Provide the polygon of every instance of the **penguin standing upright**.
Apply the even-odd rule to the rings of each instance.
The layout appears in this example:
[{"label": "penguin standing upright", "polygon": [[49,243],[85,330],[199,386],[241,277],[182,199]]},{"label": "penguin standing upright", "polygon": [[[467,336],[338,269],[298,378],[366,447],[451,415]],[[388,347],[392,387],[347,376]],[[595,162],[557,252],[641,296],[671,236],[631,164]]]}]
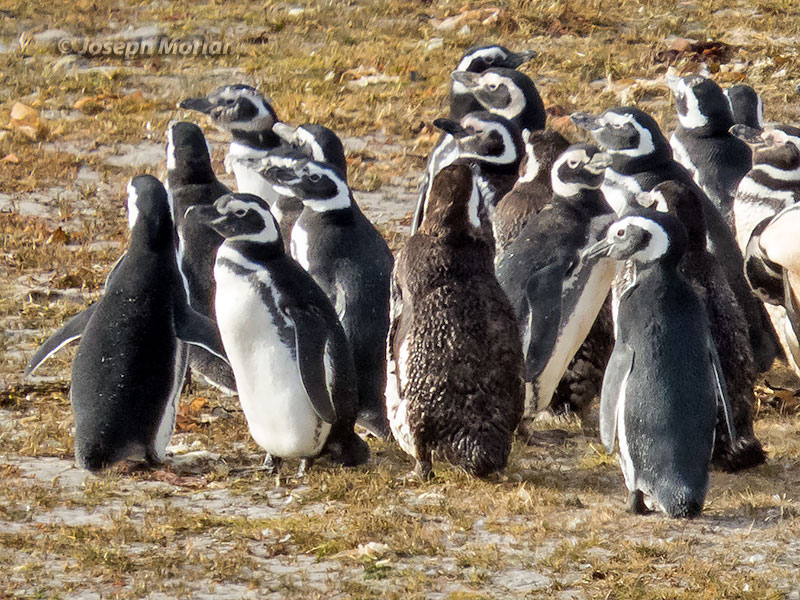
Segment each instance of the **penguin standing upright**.
[{"label": "penguin standing upright", "polygon": [[648,191],[663,181],[678,181],[691,191],[701,205],[707,230],[708,248],[718,259],[724,269],[730,285],[747,319],[750,338],[758,371],[765,372],[780,353],[779,342],[763,307],[752,294],[744,277],[742,255],[727,224],[718,209],[696,184],[687,170],[673,160],[669,144],[654,119],[646,113],[636,108],[622,107],[608,110],[598,117],[582,113],[575,113],[570,117],[575,124],[590,131],[602,149],[612,155],[612,164],[606,171],[602,189],[605,198],[620,216],[638,207],[637,196],[641,191]]},{"label": "penguin standing upright", "polygon": [[[179,122],[171,125],[168,130],[167,159],[167,188],[171,197],[172,215],[179,238],[178,255],[179,269],[185,280],[190,304],[194,309],[214,320],[214,291],[213,270],[216,252],[223,238],[212,229],[185,217],[186,212],[191,206],[210,205],[219,197],[230,192],[228,188],[218,181],[212,169],[210,151],[203,133],[197,125],[187,122]],[[191,369],[211,384],[230,394],[236,394],[235,381],[230,365],[198,346],[189,349],[189,364]]]},{"label": "penguin standing upright", "polygon": [[330,453],[333,460],[348,466],[362,464],[369,456],[368,446],[353,431],[357,411],[354,366],[345,335],[329,300],[305,270],[285,254],[277,225],[265,200],[251,194],[230,194],[220,198],[212,205],[192,209],[198,219],[215,229],[225,240],[217,254],[214,272],[216,283],[215,307],[220,331],[236,377],[239,398],[253,438],[268,454],[265,464],[276,471],[284,458],[301,458],[300,475],[312,461],[323,452]]},{"label": "penguin standing upright", "polygon": [[304,205],[304,210],[294,226],[291,241],[292,255],[310,274],[328,296],[341,320],[353,353],[358,383],[359,424],[381,438],[388,435],[384,398],[386,383],[386,340],[389,324],[389,290],[393,258],[386,242],[356,204],[342,172],[329,164],[303,159],[284,167],[271,167],[262,173],[283,194],[296,196]]},{"label": "penguin standing upright", "polygon": [[[436,119],[434,125],[446,132],[450,140],[450,152],[436,166],[436,170],[457,162],[474,162],[479,168],[479,179],[483,200],[482,206],[487,210],[487,216],[507,192],[512,188],[518,177],[519,166],[524,152],[523,142],[518,127],[503,117],[485,111],[469,113],[458,123],[449,119]],[[436,173],[432,171],[426,175],[420,189],[420,194],[412,222],[412,234],[419,227],[426,211],[426,205],[430,194],[432,178]]]},{"label": "penguin standing upright", "polygon": [[611,162],[610,156],[589,145],[579,144],[569,147],[556,161],[551,170],[553,193],[551,203],[530,220],[518,237],[508,248],[497,268],[498,280],[511,301],[519,324],[525,355],[526,417],[532,417],[535,412],[549,408],[553,394],[570,362],[591,328],[609,292],[615,271],[614,261],[605,260],[580,262],[580,251],[597,241],[613,217],[613,212],[604,199],[600,191],[605,169]]},{"label": "penguin standing upright", "polygon": [[702,304],[689,283],[679,273],[678,266],[686,246],[686,232],[675,216],[643,210],[625,217],[610,226],[606,237],[586,252],[586,256],[606,256],[633,262],[633,276],[630,286],[622,292],[616,322],[616,343],[604,378],[601,399],[601,438],[607,450],[612,453],[616,437],[619,441],[620,464],[631,499],[631,512],[644,513],[648,505],[675,517],[695,517],[701,513],[707,491],[718,402],[725,403],[721,370]]},{"label": "penguin standing upright", "polygon": [[141,453],[152,464],[161,462],[166,454],[166,446],[174,430],[178,401],[187,363],[186,343],[202,346],[224,359],[224,351],[213,321],[190,308],[177,264],[173,227],[167,193],[159,181],[150,175],[139,175],[128,184],[129,218],[132,224],[129,247],[108,278],[104,296],[50,337],[28,363],[27,376],[54,352],[71,340],[81,338],[72,367],[70,395],[75,419],[75,458],[80,467],[95,471]]},{"label": "penguin standing upright", "polygon": [[763,128],[764,119],[763,114],[763,102],[759,94],[750,86],[743,84],[737,84],[724,90],[724,94],[730,107],[734,124],[744,125],[751,128],[759,129]]},{"label": "penguin standing upright", "polygon": [[399,253],[393,278],[392,295],[392,324],[389,338],[390,368],[396,393],[387,392],[387,411],[392,432],[402,449],[416,459],[416,473],[425,479],[431,475],[434,457],[444,459],[479,477],[505,468],[514,433],[523,411],[522,353],[518,330],[512,309],[493,272],[493,242],[479,219],[481,197],[475,174],[468,165],[458,164],[446,167],[435,177],[422,226]]},{"label": "penguin standing upright", "polygon": [[[515,69],[537,56],[535,51],[526,51],[515,53],[500,45],[487,45],[485,46],[474,46],[468,49],[462,56],[455,70],[464,72],[477,73],[483,72],[490,68],[502,68]],[[457,81],[451,79],[451,84],[449,100],[450,108],[450,119],[459,120],[465,115],[470,112],[482,110],[481,104],[476,100],[474,96],[464,85]]]},{"label": "penguin standing upright", "polygon": [[492,215],[492,223],[496,247],[495,261],[499,264],[507,248],[518,236],[528,222],[529,217],[538,213],[552,198],[551,171],[554,161],[569,147],[569,142],[559,133],[553,130],[523,131],[522,138],[526,152],[520,164],[518,176],[513,188],[498,201]]},{"label": "penguin standing upright", "polygon": [[705,308],[711,334],[719,359],[731,410],[732,423],[736,431],[736,444],[730,438],[723,414],[718,416],[712,463],[730,472],[762,464],[766,459],[766,455],[753,430],[756,370],[748,335],[746,319],[729,285],[723,269],[717,260],[706,248],[706,235],[702,209],[690,190],[676,181],[664,181],[640,198],[640,203],[674,215],[686,229],[687,237],[686,251],[679,265],[679,271],[693,286]]},{"label": "penguin standing upright", "polygon": [[722,213],[729,226],[733,230],[733,198],[737,185],[752,166],[752,153],[748,145],[729,132],[734,123],[729,103],[722,90],[715,82],[700,75],[681,78],[667,76],[667,82],[675,97],[679,124],[669,140],[676,160],[690,172],[695,181]]}]

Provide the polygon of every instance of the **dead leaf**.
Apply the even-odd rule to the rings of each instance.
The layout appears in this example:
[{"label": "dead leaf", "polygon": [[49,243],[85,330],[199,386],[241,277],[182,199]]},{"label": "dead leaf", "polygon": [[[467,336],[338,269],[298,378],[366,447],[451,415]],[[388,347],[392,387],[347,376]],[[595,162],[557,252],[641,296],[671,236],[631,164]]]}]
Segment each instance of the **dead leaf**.
[{"label": "dead leaf", "polygon": [[12,153],[5,156],[5,157],[0,160],[0,163],[9,164],[19,164],[20,160],[16,154]]},{"label": "dead leaf", "polygon": [[20,102],[15,102],[11,109],[9,125],[10,128],[33,140],[37,140],[42,132],[42,125],[39,111]]},{"label": "dead leaf", "polygon": [[46,241],[46,244],[64,244],[68,242],[70,238],[63,230],[60,226],[50,235]]}]

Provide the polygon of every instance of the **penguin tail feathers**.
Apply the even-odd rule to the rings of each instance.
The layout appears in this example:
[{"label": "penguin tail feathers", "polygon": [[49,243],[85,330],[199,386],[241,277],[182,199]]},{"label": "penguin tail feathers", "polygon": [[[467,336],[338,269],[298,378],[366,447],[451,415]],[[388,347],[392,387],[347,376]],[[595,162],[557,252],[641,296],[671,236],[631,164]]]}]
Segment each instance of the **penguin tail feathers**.
[{"label": "penguin tail feathers", "polygon": [[369,458],[370,454],[369,445],[353,431],[352,424],[349,428],[344,426],[339,422],[333,426],[325,446],[323,453],[327,453],[332,461],[347,467],[358,466],[365,463]]},{"label": "penguin tail feathers", "polygon": [[712,460],[712,464],[724,471],[731,473],[754,467],[763,464],[766,460],[766,453],[758,439],[754,436],[744,436],[736,440],[733,444],[715,444],[714,454]]}]

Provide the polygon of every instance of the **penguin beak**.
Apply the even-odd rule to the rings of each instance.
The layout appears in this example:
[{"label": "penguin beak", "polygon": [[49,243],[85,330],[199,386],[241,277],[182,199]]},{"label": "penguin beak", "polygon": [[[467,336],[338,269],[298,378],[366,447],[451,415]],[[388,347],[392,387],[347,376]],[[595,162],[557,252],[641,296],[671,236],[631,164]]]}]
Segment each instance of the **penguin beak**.
[{"label": "penguin beak", "polygon": [[511,68],[515,69],[521,65],[531,60],[539,54],[533,50],[529,50],[518,53],[514,53],[508,56],[507,61]]},{"label": "penguin beak", "polygon": [[274,184],[285,185],[291,186],[300,182],[302,178],[298,176],[294,170],[288,167],[273,165],[261,171],[261,175],[268,181]]},{"label": "penguin beak", "polygon": [[603,173],[607,167],[611,166],[612,162],[612,158],[610,154],[602,152],[598,152],[592,156],[589,162],[584,166],[590,173],[597,174]]},{"label": "penguin beak", "polygon": [[479,81],[481,75],[465,71],[454,71],[450,73],[451,79],[463,85],[469,89],[473,89],[479,87]]},{"label": "penguin beak", "polygon": [[193,205],[188,208],[183,217],[188,220],[193,220],[211,226],[216,222],[224,219],[224,216],[221,216],[214,205]]},{"label": "penguin beak", "polygon": [[457,138],[463,137],[468,135],[468,131],[457,122],[453,120],[445,118],[438,118],[433,121],[433,125],[437,128]]},{"label": "penguin beak", "polygon": [[570,120],[578,127],[591,131],[595,131],[601,129],[602,125],[599,121],[599,117],[597,117],[588,113],[580,112],[570,114]]},{"label": "penguin beak", "polygon": [[608,257],[610,254],[613,247],[613,243],[609,242],[605,239],[604,239],[594,244],[582,252],[581,256],[581,260],[589,260],[601,257]]},{"label": "penguin beak", "polygon": [[200,98],[189,98],[184,100],[179,103],[179,108],[198,111],[208,115],[215,106],[204,97]]},{"label": "penguin beak", "polygon": [[754,128],[741,124],[736,124],[729,128],[729,133],[733,135],[751,146],[760,147],[766,145],[766,141],[762,136],[763,130]]},{"label": "penguin beak", "polygon": [[283,140],[288,143],[294,143],[294,137],[298,129],[280,121],[273,124],[272,131],[277,135]]}]

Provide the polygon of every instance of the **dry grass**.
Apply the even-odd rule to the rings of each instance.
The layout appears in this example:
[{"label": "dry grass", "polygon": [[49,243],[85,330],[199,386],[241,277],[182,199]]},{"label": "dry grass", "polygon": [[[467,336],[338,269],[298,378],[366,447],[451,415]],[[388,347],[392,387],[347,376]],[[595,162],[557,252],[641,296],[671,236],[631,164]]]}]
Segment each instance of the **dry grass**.
[{"label": "dry grass", "polygon": [[[798,123],[800,114],[795,88],[799,76],[800,8],[791,0],[688,3],[515,0],[463,2],[295,2],[122,3],[108,0],[49,3],[0,0],[0,54],[0,127],[8,123],[12,105],[18,100],[42,112],[35,140],[8,126],[0,135],[0,167],[0,199],[10,198],[12,210],[0,216],[0,350],[0,598],[67,598],[90,592],[113,598],[214,596],[296,598],[478,598],[795,599],[800,531],[800,446],[797,399],[762,388],[758,432],[770,454],[770,463],[743,475],[713,474],[705,515],[693,523],[626,514],[624,487],[616,460],[603,454],[594,433],[567,422],[565,443],[535,448],[516,447],[507,473],[493,481],[477,481],[456,470],[438,465],[436,481],[424,485],[402,479],[412,464],[393,444],[372,442],[373,459],[363,468],[344,471],[321,460],[303,481],[285,480],[277,489],[273,478],[244,470],[260,461],[236,402],[194,385],[188,388],[175,441],[182,449],[215,453],[202,460],[150,472],[123,465],[95,478],[68,468],[73,446],[67,386],[70,351],[53,359],[43,371],[54,382],[31,385],[20,382],[21,370],[36,343],[98,295],[105,275],[125,241],[124,183],[138,172],[162,173],[161,159],[132,164],[138,152],[163,145],[166,125],[173,118],[198,118],[174,108],[180,99],[225,83],[248,82],[269,93],[285,121],[325,123],[347,138],[368,140],[348,153],[355,190],[375,192],[393,185],[410,192],[437,135],[430,123],[443,112],[450,70],[466,47],[489,40],[540,52],[524,70],[536,80],[555,126],[575,140],[581,135],[562,117],[575,110],[599,111],[609,106],[636,102],[670,128],[675,112],[661,77],[669,65],[691,72],[703,58],[722,85],[747,80],[763,93],[767,119]],[[172,36],[202,34],[236,43],[234,55],[223,57],[61,60],[52,43],[37,43],[35,35],[56,27],[75,35],[100,36],[151,25]],[[729,44],[705,55],[668,53],[673,35]],[[220,170],[226,137],[208,129]],[[359,87],[356,83],[363,75],[384,75],[387,81]],[[381,222],[394,249],[403,237]],[[449,16],[463,18],[453,29],[438,29]],[[31,198],[43,212],[31,214],[21,210]]]}]

